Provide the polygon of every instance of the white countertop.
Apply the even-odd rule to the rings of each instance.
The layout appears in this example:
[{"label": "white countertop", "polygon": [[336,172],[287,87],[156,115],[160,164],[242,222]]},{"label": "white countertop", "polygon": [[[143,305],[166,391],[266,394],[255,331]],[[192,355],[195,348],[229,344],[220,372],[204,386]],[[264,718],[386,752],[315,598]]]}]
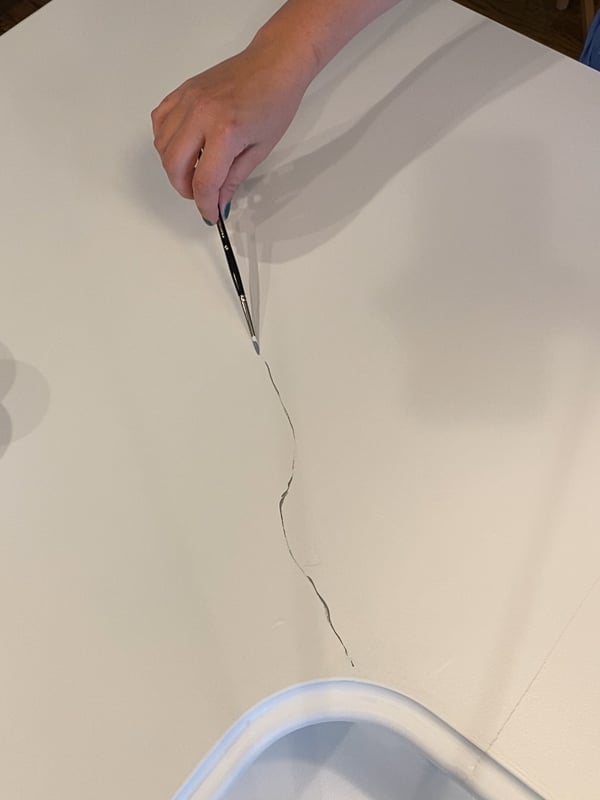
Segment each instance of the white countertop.
[{"label": "white countertop", "polygon": [[298,447],[295,480],[284,510],[293,552],[323,593],[356,667],[350,665],[309,584],[296,568],[285,546],[277,506],[291,469],[292,437],[262,362],[253,355],[215,233],[169,187],[152,148],[149,112],[179,82],[242,47],[277,3],[55,0],[0,39],[2,282],[0,316],[0,797],[167,799],[229,725],[263,696],[302,680],[351,675],[390,686],[420,701],[552,800],[597,800],[600,783],[600,645],[596,634],[600,612],[600,270],[597,262],[600,75],[444,0],[407,0],[357,38],[316,81],[287,137],[235,200],[230,228],[246,279],[260,295],[260,339],[295,425]]}]

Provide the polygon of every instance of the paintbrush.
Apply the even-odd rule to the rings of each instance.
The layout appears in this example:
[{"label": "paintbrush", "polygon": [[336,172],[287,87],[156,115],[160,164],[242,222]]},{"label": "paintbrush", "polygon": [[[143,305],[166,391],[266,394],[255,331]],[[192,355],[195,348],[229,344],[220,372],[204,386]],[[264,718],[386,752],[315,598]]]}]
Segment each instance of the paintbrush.
[{"label": "paintbrush", "polygon": [[260,356],[259,345],[244,288],[239,270],[221,212],[219,207],[219,213],[217,227],[235,289],[238,296],[255,351]]}]

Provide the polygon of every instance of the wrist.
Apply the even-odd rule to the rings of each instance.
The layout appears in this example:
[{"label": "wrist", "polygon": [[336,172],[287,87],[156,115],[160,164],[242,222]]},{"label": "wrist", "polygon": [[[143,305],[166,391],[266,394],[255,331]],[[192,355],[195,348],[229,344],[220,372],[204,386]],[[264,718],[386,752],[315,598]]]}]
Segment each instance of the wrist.
[{"label": "wrist", "polygon": [[309,37],[303,36],[302,31],[292,30],[284,24],[279,24],[277,18],[273,18],[260,28],[252,40],[248,49],[259,51],[270,58],[277,69],[284,71],[297,82],[303,93],[324,66],[320,62],[319,53]]}]

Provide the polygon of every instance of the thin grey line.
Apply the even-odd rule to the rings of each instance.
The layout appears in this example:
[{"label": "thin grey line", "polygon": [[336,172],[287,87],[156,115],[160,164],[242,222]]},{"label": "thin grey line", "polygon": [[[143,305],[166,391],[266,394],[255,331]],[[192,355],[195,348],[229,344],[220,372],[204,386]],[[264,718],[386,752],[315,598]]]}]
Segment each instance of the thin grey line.
[{"label": "thin grey line", "polygon": [[538,668],[506,718],[495,736],[485,751],[489,753],[504,731],[525,698],[530,691],[548,662],[554,653],[577,616],[589,598],[600,583],[600,576],[598,576],[589,588],[563,627]]},{"label": "thin grey line", "polygon": [[297,440],[294,426],[287,408],[283,400],[279,389],[275,381],[269,364],[265,358],[264,362],[271,382],[288,422],[293,438],[293,451],[290,475],[286,487],[281,495],[279,502],[279,511],[284,540],[290,556],[297,568],[311,586],[324,609],[327,621],[332,631],[342,647],[352,667],[355,668],[355,663],[349,653],[348,649],[333,622],[330,607],[311,576],[299,562],[291,546],[286,528],[283,508],[291,488],[294,479],[296,459]]}]

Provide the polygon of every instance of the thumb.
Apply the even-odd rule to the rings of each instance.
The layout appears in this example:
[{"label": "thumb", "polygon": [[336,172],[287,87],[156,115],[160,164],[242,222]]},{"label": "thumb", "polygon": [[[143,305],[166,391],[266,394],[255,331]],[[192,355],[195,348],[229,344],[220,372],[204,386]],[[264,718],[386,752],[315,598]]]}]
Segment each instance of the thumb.
[{"label": "thumb", "polygon": [[227,176],[221,188],[219,196],[219,205],[223,210],[231,200],[243,181],[247,179],[254,170],[267,156],[272,148],[268,148],[258,145],[252,145],[246,149],[239,155],[233,161]]}]

